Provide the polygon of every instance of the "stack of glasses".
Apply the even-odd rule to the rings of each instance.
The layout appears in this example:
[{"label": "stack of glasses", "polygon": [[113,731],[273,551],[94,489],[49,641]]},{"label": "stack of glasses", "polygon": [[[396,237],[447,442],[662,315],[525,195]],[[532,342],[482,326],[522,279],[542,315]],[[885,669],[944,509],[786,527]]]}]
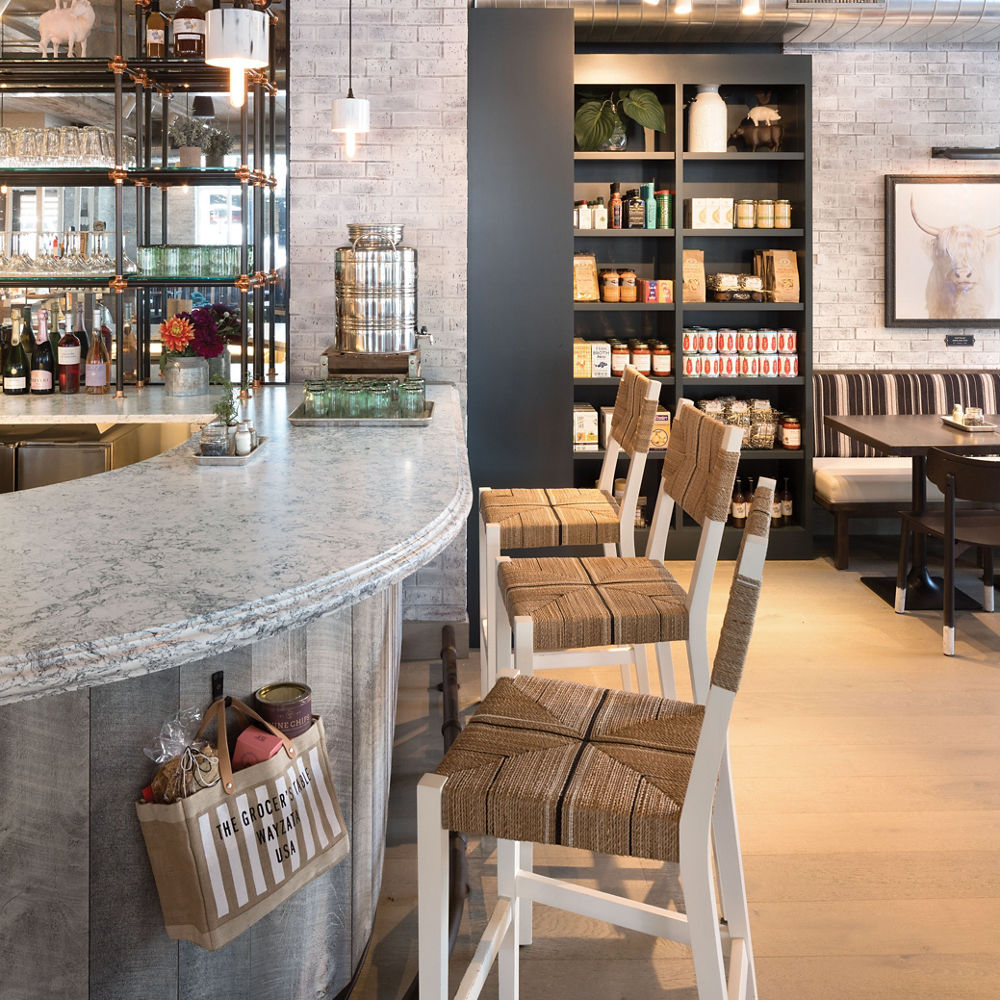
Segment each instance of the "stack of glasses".
[{"label": "stack of glasses", "polygon": [[[240,273],[241,246],[237,245],[152,245],[138,247],[139,271],[141,275],[151,277],[231,277]],[[250,262],[252,268],[252,252]]]},{"label": "stack of glasses", "polygon": [[422,418],[425,414],[425,381],[421,378],[400,378],[388,377],[346,377],[306,381],[304,389],[304,416],[315,418]]}]

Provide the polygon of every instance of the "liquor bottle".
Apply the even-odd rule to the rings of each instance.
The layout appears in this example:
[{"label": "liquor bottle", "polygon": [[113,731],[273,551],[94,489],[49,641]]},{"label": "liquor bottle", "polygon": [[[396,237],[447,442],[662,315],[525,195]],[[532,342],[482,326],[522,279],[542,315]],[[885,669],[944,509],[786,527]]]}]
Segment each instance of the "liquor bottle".
[{"label": "liquor bottle", "polygon": [[[84,304],[82,299],[78,299],[76,307],[76,314],[75,327],[72,333],[78,341],[80,346],[80,355],[85,363],[89,353],[89,343],[90,339],[85,328],[84,313]],[[85,384],[85,368],[81,373]]]},{"label": "liquor bottle", "polygon": [[782,493],[776,486],[772,500],[772,527],[780,527],[785,523],[783,519],[783,512]]},{"label": "liquor bottle", "polygon": [[743,483],[742,478],[737,478],[732,496],[731,507],[732,521],[733,525],[738,528],[742,528],[745,526],[747,514],[747,499],[743,492]]},{"label": "liquor bottle", "polygon": [[35,394],[54,394],[55,378],[55,362],[48,336],[48,310],[40,309],[38,314],[39,330],[35,346],[32,352],[30,368],[30,393]]},{"label": "liquor bottle", "polygon": [[612,181],[608,206],[608,228],[613,229],[621,229],[623,226],[623,204],[620,192],[620,184]]},{"label": "liquor bottle", "polygon": [[90,340],[89,350],[86,359],[86,393],[91,394],[108,394],[110,385],[110,356],[105,346],[103,337],[96,333]]},{"label": "liquor bottle", "polygon": [[58,379],[60,392],[64,394],[78,393],[80,388],[81,343],[71,330],[65,329],[59,340],[57,352]]},{"label": "liquor bottle", "polygon": [[35,339],[31,321],[31,308],[29,304],[22,307],[21,318],[21,329],[20,334],[21,344],[26,356],[30,357],[35,345]]},{"label": "liquor bottle", "polygon": [[150,9],[146,17],[145,32],[146,57],[150,59],[162,59],[166,57],[166,46],[167,22],[161,13],[159,0],[151,0]]},{"label": "liquor bottle", "polygon": [[789,480],[786,476],[783,483],[783,488],[781,492],[782,520],[785,526],[790,526],[793,521],[793,501],[792,494],[789,487]]},{"label": "liquor bottle", "polygon": [[646,211],[645,200],[641,197],[638,189],[630,189],[625,200],[624,214],[625,220],[623,228],[634,228],[638,229],[645,228],[646,220]]},{"label": "liquor bottle", "polygon": [[194,58],[199,59],[204,57],[205,23],[204,13],[194,4],[193,0],[177,0],[176,10],[172,20],[173,54],[175,58]]},{"label": "liquor bottle", "polygon": [[134,381],[137,376],[137,343],[133,332],[130,318],[126,317],[123,326],[123,346],[122,350],[123,378]]},{"label": "liquor bottle", "polygon": [[21,331],[23,327],[18,318],[12,315],[12,326],[11,343],[6,353],[3,371],[3,390],[5,394],[13,394],[20,395],[28,393],[29,367],[29,360],[21,341]]}]

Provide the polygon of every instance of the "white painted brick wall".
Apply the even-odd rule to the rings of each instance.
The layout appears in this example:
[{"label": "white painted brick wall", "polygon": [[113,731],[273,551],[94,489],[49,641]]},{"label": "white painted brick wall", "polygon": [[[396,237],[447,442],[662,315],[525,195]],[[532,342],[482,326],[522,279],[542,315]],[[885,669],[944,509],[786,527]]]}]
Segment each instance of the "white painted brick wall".
[{"label": "white painted brick wall", "polygon": [[[464,399],[466,376],[467,177],[466,172],[467,0],[353,0],[353,85],[355,95],[370,100],[372,130],[361,138],[355,159],[346,158],[342,140],[329,132],[331,100],[348,92],[348,0],[294,0],[290,22],[291,193],[290,197],[291,379],[298,380],[318,374],[320,353],[334,342],[334,251],[346,242],[348,222],[391,222],[404,225],[404,241],[418,253],[418,320],[435,337],[434,345],[421,350],[425,377],[458,383]],[[403,616],[410,619],[450,618],[466,604],[465,531],[445,553],[405,583]]]},{"label": "white painted brick wall", "polygon": [[[994,44],[826,47],[788,46],[786,52],[813,55],[813,112],[814,340],[814,367],[1000,368],[1000,331],[984,329],[956,330],[884,327],[884,176],[888,174],[927,174],[1000,173],[993,162],[934,160],[930,155],[931,146],[997,146],[1000,129],[1000,45]],[[972,332],[976,338],[975,348],[944,348],[944,332]]]}]

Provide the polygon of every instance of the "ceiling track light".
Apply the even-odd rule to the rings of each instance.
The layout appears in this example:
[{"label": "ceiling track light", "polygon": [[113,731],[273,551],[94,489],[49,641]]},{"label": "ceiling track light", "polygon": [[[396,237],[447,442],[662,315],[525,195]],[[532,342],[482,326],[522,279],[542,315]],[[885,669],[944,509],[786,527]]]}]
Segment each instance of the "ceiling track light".
[{"label": "ceiling track light", "polygon": [[370,108],[368,100],[355,98],[352,85],[353,9],[353,0],[349,0],[348,67],[349,84],[346,98],[335,98],[332,104],[331,131],[345,134],[345,150],[348,157],[353,157],[356,150],[356,134],[368,132],[370,125]]},{"label": "ceiling track light", "polygon": [[205,64],[229,69],[230,80],[230,102],[236,108],[242,107],[245,102],[246,83],[245,74],[248,69],[262,69],[268,65],[268,44],[269,24],[267,14],[263,11],[239,7],[223,8],[217,5],[206,13]]}]

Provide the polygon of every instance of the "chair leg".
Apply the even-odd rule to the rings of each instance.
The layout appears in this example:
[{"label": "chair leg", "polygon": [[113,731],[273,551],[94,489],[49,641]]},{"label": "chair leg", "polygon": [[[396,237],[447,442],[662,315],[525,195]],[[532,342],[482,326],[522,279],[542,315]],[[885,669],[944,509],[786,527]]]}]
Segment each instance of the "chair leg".
[{"label": "chair leg", "polygon": [[520,858],[525,845],[516,841],[497,839],[497,856],[498,896],[511,900],[511,924],[501,942],[497,958],[499,982],[499,1000],[518,1000],[519,988],[520,906],[516,890],[516,878],[520,867]]},{"label": "chair leg", "polygon": [[[648,651],[649,647],[645,644],[638,644],[633,647],[633,659],[635,666],[636,678],[639,694],[650,694],[650,677],[648,663]],[[631,672],[629,678],[629,683],[624,690],[631,690]]]},{"label": "chair leg", "polygon": [[446,778],[433,774],[425,774],[418,784],[417,792],[418,884],[418,936],[419,992],[422,1000],[448,1000],[448,895],[449,887],[448,832],[441,827],[441,809],[442,793]]},{"label": "chair leg", "polygon": [[849,515],[843,512],[835,512],[834,517],[834,565],[837,570],[844,570],[848,568],[849,562]]},{"label": "chair leg", "polygon": [[655,643],[655,653],[660,681],[662,697],[672,699],[676,698],[676,684],[672,659],[671,643],[667,642]]},{"label": "chair leg", "polygon": [[729,750],[727,746],[721,765],[713,817],[713,834],[722,908],[732,939],[743,939],[748,966],[747,1000],[756,1000],[756,988],[753,953],[751,942],[748,906],[732,782]]},{"label": "chair leg", "polygon": [[496,635],[496,641],[493,646],[495,658],[490,685],[491,688],[499,676],[509,676],[515,669],[512,646],[512,625],[508,617],[507,611],[503,602],[498,600],[494,624]]},{"label": "chair leg", "polygon": [[983,578],[984,587],[983,596],[983,609],[987,612],[993,612],[995,608],[994,564],[992,547],[986,545],[982,550]]},{"label": "chair leg", "polygon": [[[514,662],[513,666],[516,673],[529,676],[533,675],[533,620],[528,616],[519,616],[514,619],[513,630]],[[520,899],[518,903],[519,937],[519,944],[524,946],[532,944],[533,934],[533,903],[529,900]],[[520,847],[520,870],[526,872],[532,871],[533,859],[533,844],[524,842]]]},{"label": "chair leg", "polygon": [[695,703],[705,705],[710,685],[711,673],[706,635],[704,630],[692,626],[690,636],[686,643],[687,656],[693,694]]},{"label": "chair leg", "polygon": [[955,649],[955,592],[954,581],[955,559],[955,542],[953,534],[946,533],[944,540],[943,606],[943,626],[942,639],[944,655],[953,656]]},{"label": "chair leg", "polygon": [[901,526],[901,536],[898,560],[894,610],[901,615],[905,611],[906,577],[908,569],[908,551],[910,539],[910,532],[907,520],[904,515]]},{"label": "chair leg", "polygon": [[[500,546],[500,532],[498,524],[486,525],[485,534],[485,556],[486,560],[485,573],[481,574],[486,579],[486,606],[485,611],[486,655],[487,659],[485,672],[481,667],[481,697],[485,697],[496,681],[502,638],[498,624],[501,603],[497,578],[497,564],[501,553]],[[483,652],[481,645],[481,657]]]},{"label": "chair leg", "polygon": [[707,837],[705,843],[698,845],[696,849],[682,843],[680,862],[680,872],[697,984],[698,1000],[727,1000],[727,989],[715,895],[715,888]]}]

